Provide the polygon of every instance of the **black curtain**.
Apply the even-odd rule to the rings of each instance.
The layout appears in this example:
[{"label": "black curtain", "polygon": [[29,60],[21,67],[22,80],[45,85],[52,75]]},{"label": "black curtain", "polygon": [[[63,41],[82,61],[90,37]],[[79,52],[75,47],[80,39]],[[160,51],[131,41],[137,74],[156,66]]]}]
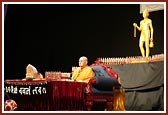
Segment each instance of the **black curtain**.
[{"label": "black curtain", "polygon": [[[44,75],[45,71],[54,71],[71,72],[71,66],[78,66],[78,61],[79,57],[84,55],[89,58],[89,64],[93,63],[97,57],[115,57],[136,56],[141,55],[139,49],[138,44],[139,36],[140,32],[137,32],[137,38],[133,38],[133,22],[139,23],[141,19],[143,19],[142,15],[139,12],[139,4],[8,4],[8,10],[6,14],[4,25],[4,79],[19,79],[25,77],[26,67],[29,63],[35,66],[39,72]],[[164,52],[164,10],[159,11],[151,12],[149,17],[152,19],[154,28],[154,39],[155,47],[151,51],[150,55],[155,54],[159,54]],[[124,10],[119,10],[121,8]]]}]

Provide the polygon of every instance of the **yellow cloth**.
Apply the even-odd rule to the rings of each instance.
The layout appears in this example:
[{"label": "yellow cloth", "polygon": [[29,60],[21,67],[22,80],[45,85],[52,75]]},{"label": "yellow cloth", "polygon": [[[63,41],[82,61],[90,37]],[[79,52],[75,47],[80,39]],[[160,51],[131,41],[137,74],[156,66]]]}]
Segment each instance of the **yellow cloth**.
[{"label": "yellow cloth", "polygon": [[95,75],[91,67],[89,66],[87,66],[81,69],[81,67],[79,67],[73,72],[72,77],[73,80],[77,80],[78,82],[78,80],[89,81],[90,79],[91,78]]}]

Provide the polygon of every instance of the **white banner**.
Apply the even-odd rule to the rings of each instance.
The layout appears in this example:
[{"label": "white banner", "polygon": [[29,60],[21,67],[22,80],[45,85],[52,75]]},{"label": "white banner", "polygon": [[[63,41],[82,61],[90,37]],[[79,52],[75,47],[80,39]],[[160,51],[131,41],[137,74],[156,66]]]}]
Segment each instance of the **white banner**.
[{"label": "white banner", "polygon": [[146,8],[150,11],[149,12],[161,10],[164,10],[164,4],[140,4],[140,13],[142,13]]}]

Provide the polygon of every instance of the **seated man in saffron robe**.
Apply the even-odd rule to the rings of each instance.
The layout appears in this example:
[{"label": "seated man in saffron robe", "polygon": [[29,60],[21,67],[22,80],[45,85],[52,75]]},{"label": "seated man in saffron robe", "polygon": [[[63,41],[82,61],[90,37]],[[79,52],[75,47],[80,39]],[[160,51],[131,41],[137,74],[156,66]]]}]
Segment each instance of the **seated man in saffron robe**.
[{"label": "seated man in saffron robe", "polygon": [[88,58],[84,56],[82,56],[81,58],[80,56],[79,63],[79,67],[78,67],[73,71],[72,75],[72,79],[78,81],[88,81],[95,75],[91,67],[87,65],[88,63]]}]

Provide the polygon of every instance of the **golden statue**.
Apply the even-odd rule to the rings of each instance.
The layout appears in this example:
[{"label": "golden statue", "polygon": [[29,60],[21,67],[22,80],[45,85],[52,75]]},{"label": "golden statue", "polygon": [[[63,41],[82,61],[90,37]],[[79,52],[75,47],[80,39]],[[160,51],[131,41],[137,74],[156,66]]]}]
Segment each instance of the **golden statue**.
[{"label": "golden statue", "polygon": [[134,37],[136,37],[136,28],[140,31],[141,31],[139,42],[139,45],[142,56],[145,57],[145,51],[143,46],[145,42],[146,53],[146,57],[149,57],[150,49],[148,48],[152,48],[154,47],[153,40],[153,31],[152,20],[147,17],[149,17],[149,13],[148,9],[146,9],[142,12],[144,13],[142,14],[144,19],[140,21],[140,27],[135,23],[133,23],[134,29]]}]

